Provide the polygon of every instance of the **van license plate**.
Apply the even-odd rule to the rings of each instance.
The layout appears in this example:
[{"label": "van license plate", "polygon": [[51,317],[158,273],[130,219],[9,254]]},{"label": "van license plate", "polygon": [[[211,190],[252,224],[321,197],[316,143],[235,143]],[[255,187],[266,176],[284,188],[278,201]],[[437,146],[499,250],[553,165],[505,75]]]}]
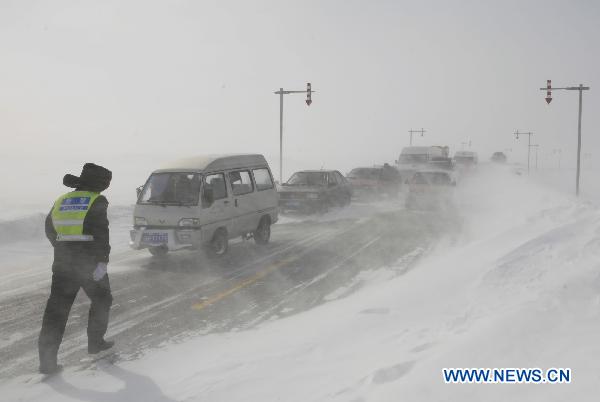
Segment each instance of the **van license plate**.
[{"label": "van license plate", "polygon": [[144,233],[142,237],[142,242],[148,244],[164,244],[168,243],[168,233],[161,233],[151,232],[149,233]]}]

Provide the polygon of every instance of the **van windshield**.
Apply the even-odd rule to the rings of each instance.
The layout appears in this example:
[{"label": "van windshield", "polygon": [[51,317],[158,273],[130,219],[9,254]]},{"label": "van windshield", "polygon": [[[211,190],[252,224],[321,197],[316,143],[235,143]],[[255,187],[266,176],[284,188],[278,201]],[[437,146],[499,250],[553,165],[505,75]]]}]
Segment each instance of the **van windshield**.
[{"label": "van windshield", "polygon": [[198,205],[201,179],[201,175],[196,173],[175,172],[173,173],[170,172],[166,173],[156,173],[151,175],[138,199],[138,204],[178,205]]}]

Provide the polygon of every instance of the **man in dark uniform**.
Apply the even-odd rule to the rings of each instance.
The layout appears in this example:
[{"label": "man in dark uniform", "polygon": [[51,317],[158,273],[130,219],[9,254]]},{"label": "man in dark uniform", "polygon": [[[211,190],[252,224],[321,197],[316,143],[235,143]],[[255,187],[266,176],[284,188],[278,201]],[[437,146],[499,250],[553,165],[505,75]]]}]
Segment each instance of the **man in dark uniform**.
[{"label": "man in dark uniform", "polygon": [[95,354],[112,347],[114,342],[105,340],[112,298],[107,270],[110,250],[109,239],[109,224],[107,216],[108,200],[99,194],[109,186],[112,176],[111,171],[92,163],[86,163],[79,178],[68,173],[63,179],[63,184],[76,190],[59,197],[46,219],[45,228],[46,234],[54,249],[51,291],[44,313],[42,327],[38,341],[40,365],[39,369],[42,374],[51,374],[60,370],[61,366],[57,364],[57,353],[62,340],[70,310],[79,289],[82,287],[91,301],[88,320],[88,353]]}]

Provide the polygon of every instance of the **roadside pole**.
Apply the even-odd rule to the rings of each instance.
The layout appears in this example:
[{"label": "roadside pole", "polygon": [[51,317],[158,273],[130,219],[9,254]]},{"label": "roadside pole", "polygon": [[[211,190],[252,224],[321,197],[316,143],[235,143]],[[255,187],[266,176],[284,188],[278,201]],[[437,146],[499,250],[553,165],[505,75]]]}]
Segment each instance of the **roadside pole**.
[{"label": "roadside pole", "polygon": [[562,149],[558,148],[560,149],[555,149],[553,150],[553,154],[558,154],[558,168],[560,171],[561,165],[561,157]]},{"label": "roadside pole", "polygon": [[528,152],[527,161],[528,175],[530,171],[530,153],[532,145],[531,144],[531,137],[533,134],[533,132],[520,132],[517,130],[514,134],[516,139],[518,140],[519,139],[519,135],[528,135]]},{"label": "roadside pole", "polygon": [[279,170],[279,183],[282,184],[283,182],[283,95],[298,93],[306,93],[307,95],[306,103],[309,107],[312,103],[312,93],[314,92],[311,87],[311,83],[307,83],[307,89],[302,91],[295,91],[285,90],[281,87],[279,91],[273,93],[279,95],[280,99],[280,141]]},{"label": "roadside pole", "polygon": [[283,148],[282,144],[283,140],[283,99],[284,101],[283,94],[284,96],[283,88],[280,88],[279,95],[280,93],[280,156],[279,161],[280,185],[283,184],[282,177],[283,175],[282,170],[282,154]]},{"label": "roadside pole", "polygon": [[576,194],[578,197],[580,190],[580,167],[581,145],[581,129],[582,107],[582,83],[579,86],[579,101],[578,124],[578,138],[577,157],[577,161],[576,184]]},{"label": "roadside pole", "polygon": [[531,147],[535,147],[536,152],[535,155],[535,166],[536,172],[538,169],[538,152],[539,144],[532,144]]},{"label": "roadside pole", "polygon": [[580,176],[581,154],[581,131],[582,109],[582,94],[584,90],[588,90],[591,88],[579,84],[579,86],[563,87],[558,88],[551,86],[551,80],[547,80],[547,86],[544,88],[540,88],[540,90],[546,91],[547,95],[545,99],[548,105],[552,102],[551,90],[575,90],[579,91],[578,123],[578,135],[577,158],[576,183],[576,196],[579,196],[580,190]]}]

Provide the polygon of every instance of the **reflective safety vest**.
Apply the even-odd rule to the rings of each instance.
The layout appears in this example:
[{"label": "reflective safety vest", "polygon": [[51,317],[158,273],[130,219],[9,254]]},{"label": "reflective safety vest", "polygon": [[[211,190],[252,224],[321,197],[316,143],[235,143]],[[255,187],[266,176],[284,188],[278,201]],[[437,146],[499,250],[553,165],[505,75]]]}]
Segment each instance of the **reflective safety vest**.
[{"label": "reflective safety vest", "polygon": [[93,235],[87,235],[83,234],[83,228],[84,220],[90,208],[94,202],[100,195],[99,193],[84,191],[75,191],[62,195],[55,203],[51,215],[54,228],[57,233],[57,241],[94,241]]}]

